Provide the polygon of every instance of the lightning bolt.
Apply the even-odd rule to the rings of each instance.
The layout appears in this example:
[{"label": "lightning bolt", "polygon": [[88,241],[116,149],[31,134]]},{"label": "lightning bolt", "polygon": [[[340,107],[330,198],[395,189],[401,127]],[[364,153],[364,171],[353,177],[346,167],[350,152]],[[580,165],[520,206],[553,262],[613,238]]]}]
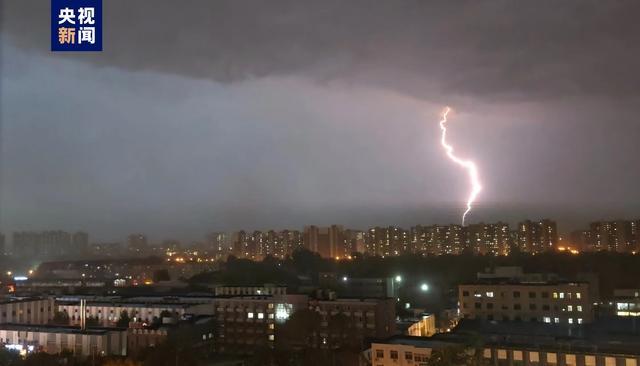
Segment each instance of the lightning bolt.
[{"label": "lightning bolt", "polygon": [[474,203],[482,188],[478,174],[478,170],[476,165],[473,161],[461,159],[455,155],[453,147],[446,142],[446,134],[447,130],[446,126],[448,113],[452,110],[447,106],[442,114],[442,118],[439,123],[442,132],[441,139],[441,145],[445,150],[447,155],[452,161],[466,169],[468,174],[471,186],[471,190],[468,196],[466,206],[466,210],[462,216],[462,226],[464,226],[466,216],[471,210]]}]

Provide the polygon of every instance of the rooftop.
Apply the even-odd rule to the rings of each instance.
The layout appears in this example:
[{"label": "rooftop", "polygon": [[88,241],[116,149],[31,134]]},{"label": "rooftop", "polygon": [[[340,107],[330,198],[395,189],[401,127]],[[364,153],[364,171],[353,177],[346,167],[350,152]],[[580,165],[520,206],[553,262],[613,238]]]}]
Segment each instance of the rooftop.
[{"label": "rooftop", "polygon": [[0,330],[25,331],[31,332],[52,333],[77,334],[85,334],[98,335],[107,334],[108,332],[117,331],[125,332],[127,328],[118,328],[94,327],[83,330],[78,327],[69,326],[49,325],[16,324],[14,323],[4,323],[0,325]]}]

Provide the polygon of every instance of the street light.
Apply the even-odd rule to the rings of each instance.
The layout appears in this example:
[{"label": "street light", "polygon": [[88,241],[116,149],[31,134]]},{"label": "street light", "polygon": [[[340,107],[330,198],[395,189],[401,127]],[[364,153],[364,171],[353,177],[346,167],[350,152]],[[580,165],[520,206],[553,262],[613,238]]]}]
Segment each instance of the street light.
[{"label": "street light", "polygon": [[398,275],[395,277],[395,281],[399,283],[402,282],[402,276]]},{"label": "street light", "polygon": [[343,282],[345,282],[349,279],[348,278],[347,276],[343,276],[342,279]]},{"label": "street light", "polygon": [[430,289],[429,288],[428,284],[424,283],[422,283],[420,287],[420,290],[424,292],[426,292]]}]

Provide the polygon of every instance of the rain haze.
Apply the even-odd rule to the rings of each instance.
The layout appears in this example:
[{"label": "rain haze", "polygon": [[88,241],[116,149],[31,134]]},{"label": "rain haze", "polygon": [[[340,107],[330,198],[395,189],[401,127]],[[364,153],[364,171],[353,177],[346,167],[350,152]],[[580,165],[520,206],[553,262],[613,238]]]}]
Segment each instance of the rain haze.
[{"label": "rain haze", "polygon": [[640,210],[640,72],[640,1],[538,1],[534,2],[414,1],[140,1],[105,0],[103,53],[54,53],[50,51],[49,1],[0,0],[0,231],[51,229],[85,230],[100,240],[119,240],[132,232],[146,232],[152,239],[173,238],[195,240],[214,230],[301,228],[309,224],[338,224],[361,229],[376,225],[405,225],[459,222],[469,187],[465,172],[446,158],[441,146],[438,122],[444,106],[452,106],[448,139],[459,155],[476,161],[484,188],[467,222],[555,218],[563,231],[583,226],[593,219],[638,218]]}]

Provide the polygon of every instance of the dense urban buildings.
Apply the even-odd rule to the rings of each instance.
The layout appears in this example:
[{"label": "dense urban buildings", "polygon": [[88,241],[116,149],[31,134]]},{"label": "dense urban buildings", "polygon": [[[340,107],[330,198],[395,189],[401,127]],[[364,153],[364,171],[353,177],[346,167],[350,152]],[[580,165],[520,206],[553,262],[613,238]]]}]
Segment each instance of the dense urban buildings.
[{"label": "dense urban buildings", "polygon": [[608,251],[623,253],[638,253],[640,242],[640,220],[623,220],[592,222],[587,230],[576,230],[561,238],[556,222],[549,219],[542,219],[538,221],[526,220],[518,223],[515,230],[511,230],[509,224],[503,222],[470,224],[464,227],[459,225],[416,225],[407,229],[395,226],[377,226],[365,230],[347,229],[340,225],[334,225],[323,227],[311,225],[301,230],[270,230],[238,231],[229,233],[217,232],[207,234],[203,241],[197,241],[186,245],[177,240],[164,240],[156,243],[150,242],[145,234],[132,234],[127,237],[124,246],[117,242],[90,242],[88,232],[71,233],[60,230],[13,232],[11,247],[0,233],[0,248],[4,244],[4,252],[11,253],[18,257],[36,260],[50,260],[88,256],[100,258],[121,256],[125,248],[128,256],[172,255],[176,258],[201,257],[223,259],[231,255],[240,258],[259,260],[269,257],[284,259],[300,249],[305,249],[316,253],[323,257],[341,260],[350,258],[357,253],[383,257],[416,254],[428,256],[471,254],[497,256],[508,255],[514,250],[524,253],[535,254],[558,250],[575,252]]}]

